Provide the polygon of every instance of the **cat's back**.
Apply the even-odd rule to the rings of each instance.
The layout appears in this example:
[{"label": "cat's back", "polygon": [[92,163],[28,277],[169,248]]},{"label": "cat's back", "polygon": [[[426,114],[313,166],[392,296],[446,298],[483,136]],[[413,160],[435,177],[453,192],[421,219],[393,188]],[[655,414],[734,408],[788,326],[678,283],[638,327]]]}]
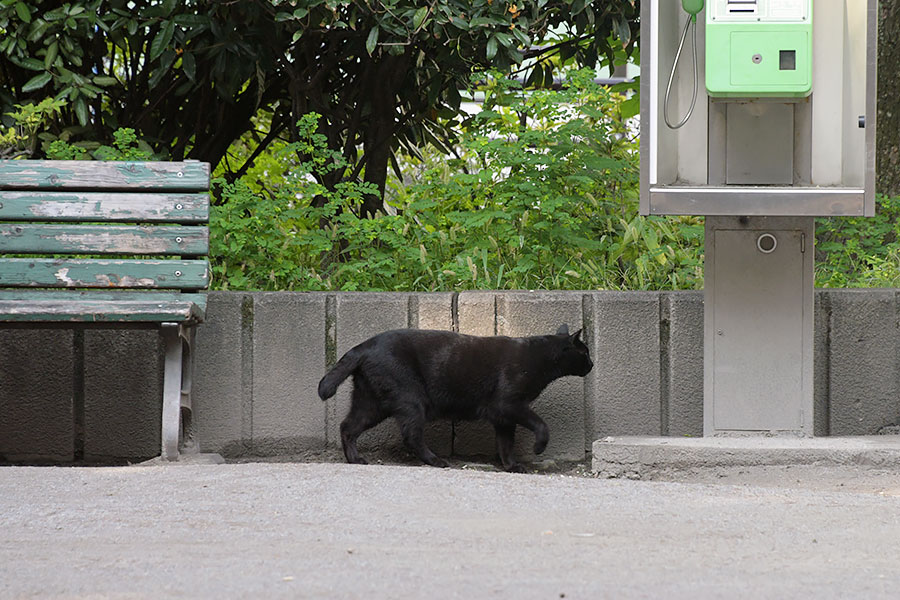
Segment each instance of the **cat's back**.
[{"label": "cat's back", "polygon": [[395,329],[376,335],[359,346],[365,347],[370,354],[393,354],[404,358],[423,357],[443,353],[450,349],[468,346],[475,337],[450,331],[440,330],[412,329]]},{"label": "cat's back", "polygon": [[501,336],[481,337],[443,330],[399,329],[384,332],[375,336],[359,347],[365,347],[368,358],[397,361],[396,368],[402,365],[417,366],[427,369],[451,363],[466,363],[473,367],[486,365],[508,355],[516,343],[516,338]]}]

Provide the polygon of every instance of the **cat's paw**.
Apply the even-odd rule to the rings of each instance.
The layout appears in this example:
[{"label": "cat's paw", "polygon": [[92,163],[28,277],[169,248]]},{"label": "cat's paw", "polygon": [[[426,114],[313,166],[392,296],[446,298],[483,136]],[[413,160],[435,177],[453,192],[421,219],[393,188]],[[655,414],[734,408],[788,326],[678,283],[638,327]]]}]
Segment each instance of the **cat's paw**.
[{"label": "cat's paw", "polygon": [[542,439],[536,439],[534,446],[534,453],[539,454],[543,453],[546,448],[548,444],[548,438],[544,438]]},{"label": "cat's paw", "polygon": [[440,468],[446,468],[450,466],[448,462],[436,456],[426,461],[429,465]]},{"label": "cat's paw", "polygon": [[516,463],[506,467],[505,468],[506,471],[512,473],[527,473],[526,469],[520,464]]}]

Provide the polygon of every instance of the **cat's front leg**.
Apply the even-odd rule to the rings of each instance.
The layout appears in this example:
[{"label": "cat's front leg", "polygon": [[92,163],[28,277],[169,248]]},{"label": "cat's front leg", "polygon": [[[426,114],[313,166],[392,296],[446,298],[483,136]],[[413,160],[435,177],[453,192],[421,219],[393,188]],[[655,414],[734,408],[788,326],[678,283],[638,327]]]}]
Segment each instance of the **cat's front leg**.
[{"label": "cat's front leg", "polygon": [[535,436],[534,450],[535,454],[541,454],[547,447],[549,440],[549,429],[545,422],[532,410],[527,406],[520,406],[513,413],[513,417],[516,423],[532,431]]},{"label": "cat's front leg", "polygon": [[524,467],[517,462],[514,453],[514,446],[515,424],[498,424],[494,423],[498,453],[504,470],[509,472],[524,473],[525,471]]}]

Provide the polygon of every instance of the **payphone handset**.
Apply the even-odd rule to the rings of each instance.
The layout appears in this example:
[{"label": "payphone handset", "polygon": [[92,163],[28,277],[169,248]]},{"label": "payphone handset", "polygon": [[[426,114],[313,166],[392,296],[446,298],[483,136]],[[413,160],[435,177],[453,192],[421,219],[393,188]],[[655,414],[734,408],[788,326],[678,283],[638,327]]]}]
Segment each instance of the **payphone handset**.
[{"label": "payphone handset", "polygon": [[[706,7],[705,32],[706,58],[705,76],[707,93],[711,97],[740,98],[778,97],[782,98],[805,97],[811,93],[812,70],[812,0],[709,0]],[[696,37],[696,16],[704,7],[704,0],[682,0],[682,6],[688,15],[667,85],[663,110],[665,122],[671,128],[676,129],[684,125],[692,114],[696,101],[698,83]],[[669,95],[678,63],[690,27],[692,27],[694,89],[691,104],[684,118],[674,125],[668,118]]]},{"label": "payphone handset", "polygon": [[[682,0],[682,6],[688,17],[685,23],[677,52],[671,70],[666,89],[663,108],[663,117],[668,127],[675,129],[682,127],[689,119],[695,107],[698,90],[698,82],[699,78],[697,60],[696,26],[697,14],[704,8],[704,0]],[[671,89],[677,67],[684,45],[689,27],[692,31],[692,40],[693,90],[692,100],[689,108],[684,117],[675,124],[669,120],[668,107]]]}]

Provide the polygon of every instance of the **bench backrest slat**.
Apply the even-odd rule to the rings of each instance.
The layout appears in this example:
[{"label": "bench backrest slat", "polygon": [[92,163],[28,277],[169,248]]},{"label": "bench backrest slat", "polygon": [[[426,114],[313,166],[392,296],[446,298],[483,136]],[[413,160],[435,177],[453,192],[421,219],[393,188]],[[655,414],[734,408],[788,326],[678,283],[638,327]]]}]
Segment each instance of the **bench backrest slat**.
[{"label": "bench backrest slat", "polygon": [[0,259],[0,287],[92,288],[156,288],[190,290],[207,289],[209,282],[209,269],[207,260],[147,260],[127,259],[113,260],[89,259],[14,258]]},{"label": "bench backrest slat", "polygon": [[115,255],[119,254],[148,255],[202,256],[208,253],[208,228],[201,226],[176,226],[74,225],[16,223],[12,224],[0,224],[0,252],[14,254],[84,254]]},{"label": "bench backrest slat", "polygon": [[105,192],[51,191],[0,191],[0,221],[33,221],[66,222],[92,221],[131,222],[207,223],[209,216],[209,193],[173,192],[139,193],[120,192],[116,193]]},{"label": "bench backrest slat", "polygon": [[163,162],[0,160],[0,288],[17,289],[134,289],[188,291],[206,290],[209,286],[209,232],[209,164],[195,161]]},{"label": "bench backrest slat", "polygon": [[206,163],[191,161],[180,162],[68,161],[20,160],[0,161],[0,190],[69,189],[94,190],[102,189],[117,190],[139,189],[144,190],[165,190],[204,191],[209,189],[209,167]]}]

